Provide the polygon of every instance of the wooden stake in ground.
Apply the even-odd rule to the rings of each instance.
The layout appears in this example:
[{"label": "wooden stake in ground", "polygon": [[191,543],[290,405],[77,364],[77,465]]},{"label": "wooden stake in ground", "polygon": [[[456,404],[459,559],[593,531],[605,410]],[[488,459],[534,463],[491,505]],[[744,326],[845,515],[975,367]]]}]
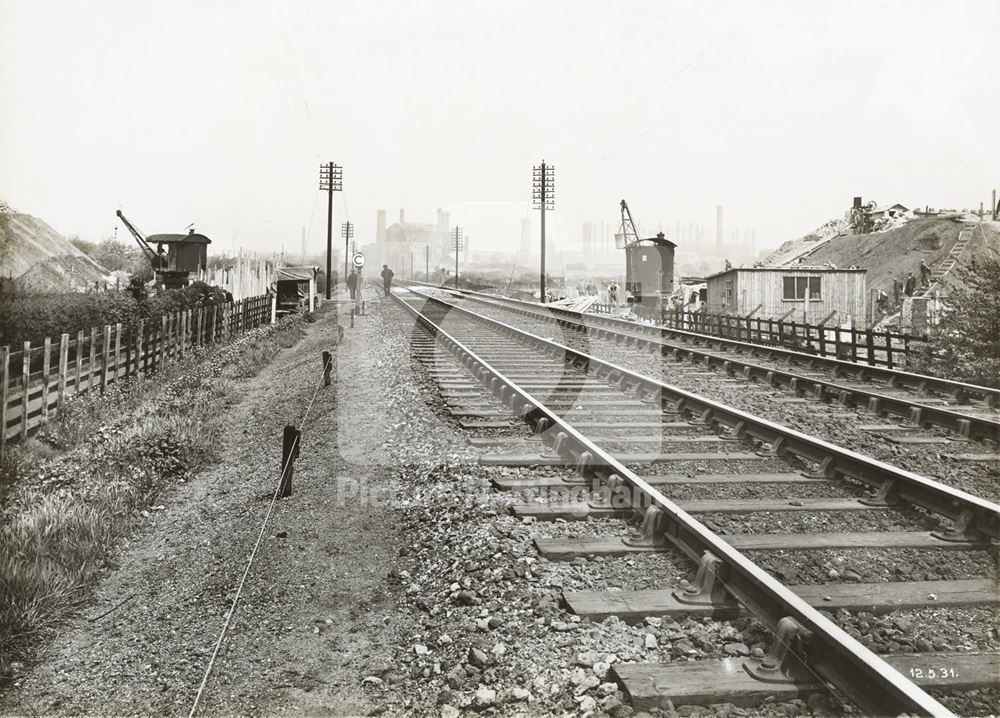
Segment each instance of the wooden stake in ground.
[{"label": "wooden stake in ground", "polygon": [[278,494],[281,499],[292,495],[292,479],[295,460],[299,454],[300,433],[294,426],[286,425],[283,432],[282,461],[282,466],[283,470]]}]

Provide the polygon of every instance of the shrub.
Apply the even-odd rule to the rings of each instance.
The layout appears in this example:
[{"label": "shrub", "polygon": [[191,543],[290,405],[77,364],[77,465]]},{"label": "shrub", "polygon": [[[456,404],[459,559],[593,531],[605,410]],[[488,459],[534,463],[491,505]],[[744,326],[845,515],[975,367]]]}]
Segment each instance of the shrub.
[{"label": "shrub", "polygon": [[135,299],[127,290],[90,293],[0,294],[0,346],[11,345],[14,350],[26,340],[39,345],[47,336],[56,339],[65,332],[73,336],[79,331],[121,323],[125,329],[134,329],[140,321],[159,321],[160,317],[214,303],[221,304],[228,300],[225,291],[217,287],[211,287],[202,282],[196,282],[187,287]]}]

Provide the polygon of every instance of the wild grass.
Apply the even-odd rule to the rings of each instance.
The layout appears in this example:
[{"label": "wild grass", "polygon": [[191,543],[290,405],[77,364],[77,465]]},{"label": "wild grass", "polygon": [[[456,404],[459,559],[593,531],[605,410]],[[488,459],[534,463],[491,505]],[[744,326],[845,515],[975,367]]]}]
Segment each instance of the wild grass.
[{"label": "wild grass", "polygon": [[257,329],[226,345],[204,350],[154,376],[132,378],[110,385],[105,394],[89,393],[70,398],[58,420],[37,436],[16,447],[0,466],[0,687],[10,679],[62,622],[76,613],[85,602],[113,546],[136,527],[145,508],[154,504],[166,490],[188,479],[204,466],[217,460],[225,408],[239,400],[238,381],[255,375],[283,348],[292,347],[304,334],[301,317],[292,317],[274,326]]}]

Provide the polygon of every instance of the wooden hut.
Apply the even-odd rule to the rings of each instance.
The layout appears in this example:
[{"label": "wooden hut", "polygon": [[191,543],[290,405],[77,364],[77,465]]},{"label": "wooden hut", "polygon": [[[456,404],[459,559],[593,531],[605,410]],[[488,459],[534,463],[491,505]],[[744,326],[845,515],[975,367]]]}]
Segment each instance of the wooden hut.
[{"label": "wooden hut", "polygon": [[708,277],[706,311],[711,314],[719,314],[809,322],[813,324],[826,323],[864,322],[867,315],[865,269],[841,269],[797,265],[792,267],[732,268]]}]

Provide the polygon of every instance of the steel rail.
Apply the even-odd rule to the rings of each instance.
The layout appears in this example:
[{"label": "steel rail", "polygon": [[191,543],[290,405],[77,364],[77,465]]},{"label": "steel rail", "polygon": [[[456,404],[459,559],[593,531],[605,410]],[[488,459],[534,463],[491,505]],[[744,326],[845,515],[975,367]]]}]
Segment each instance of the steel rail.
[{"label": "steel rail", "polygon": [[830,478],[841,476],[865,483],[875,490],[877,499],[888,504],[907,501],[953,520],[957,526],[955,532],[944,536],[945,540],[970,540],[977,531],[990,539],[1000,539],[1000,505],[823,440],[635,372],[608,361],[565,346],[456,305],[411,289],[416,294],[444,305],[478,322],[503,328],[505,332],[551,354],[563,356],[570,362],[620,384],[625,388],[660,404],[667,411],[692,414],[704,425],[726,428],[733,437],[751,438],[770,445],[775,455],[790,454],[820,465],[820,474]]},{"label": "steel rail", "polygon": [[[500,306],[506,310],[605,338],[657,348],[661,355],[672,354],[679,362],[686,355],[693,361],[700,360],[709,368],[721,368],[729,374],[741,373],[749,380],[760,379],[775,387],[787,387],[797,395],[808,393],[820,401],[833,400],[844,406],[865,405],[868,410],[878,416],[890,414],[908,419],[915,427],[940,426],[956,432],[963,438],[1000,440],[1000,422],[921,403],[917,401],[844,385],[835,382],[763,366],[731,357],[693,348],[689,346],[679,346],[649,335],[658,328],[624,322],[634,333],[627,333],[617,328],[605,328],[594,324],[605,319],[574,312],[572,320],[553,315],[566,310],[529,308],[505,305],[476,297],[469,297],[475,301]],[[838,367],[834,367],[835,374],[841,371]]]},{"label": "steel rail", "polygon": [[[710,555],[721,561],[723,566],[713,569],[729,593],[775,633],[778,640],[790,640],[789,649],[805,667],[851,696],[864,710],[876,715],[901,715],[952,716],[951,712],[880,658],[743,555],[690,516],[655,488],[584,436],[481,357],[399,296],[393,297],[422,326],[473,373],[476,378],[566,459],[577,462],[580,472],[606,480],[621,479],[648,499],[646,519],[654,518],[666,539],[696,561]],[[531,335],[413,290],[414,294],[462,311],[467,316],[483,319],[496,330],[511,334]],[[802,629],[790,637],[786,630],[789,619]],[[534,336],[538,347],[553,343]],[[567,356],[579,354],[567,350]]]},{"label": "steel rail", "polygon": [[585,313],[549,305],[543,306],[521,300],[462,289],[457,290],[429,285],[423,286],[489,303],[514,305],[538,315],[548,312],[581,320],[585,318],[589,322],[679,338],[691,342],[730,348],[737,353],[766,354],[771,358],[781,358],[791,363],[795,362],[823,366],[845,374],[850,378],[860,380],[880,379],[890,386],[924,391],[929,390],[952,397],[957,402],[971,397],[982,400],[990,407],[1000,406],[1000,389],[967,383],[835,358],[814,355],[785,348],[749,342],[673,328],[642,324],[618,318]]}]

